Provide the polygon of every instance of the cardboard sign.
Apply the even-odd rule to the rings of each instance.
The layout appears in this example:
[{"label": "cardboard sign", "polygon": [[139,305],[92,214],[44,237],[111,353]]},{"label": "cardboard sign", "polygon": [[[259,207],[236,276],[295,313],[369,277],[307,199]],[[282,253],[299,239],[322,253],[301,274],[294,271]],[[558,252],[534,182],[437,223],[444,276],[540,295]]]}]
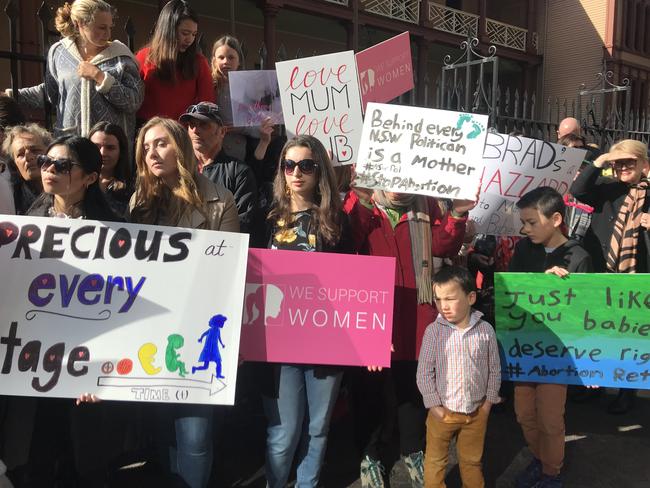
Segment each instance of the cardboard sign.
[{"label": "cardboard sign", "polygon": [[242,357],[247,360],[292,363],[364,366],[373,365],[390,367],[395,269],[395,258],[292,251],[250,249],[249,256],[241,347]]},{"label": "cardboard sign", "polygon": [[357,161],[357,152],[363,124],[360,95],[355,58],[353,51],[303,58],[275,63],[279,85],[285,124],[289,137],[305,134],[318,138],[331,153],[335,164],[351,164]]},{"label": "cardboard sign", "polygon": [[487,136],[483,153],[483,162],[485,167],[482,179],[482,189],[479,203],[470,213],[470,217],[477,225],[477,232],[495,235],[518,235],[521,226],[518,211],[515,206],[519,198],[529,191],[540,186],[550,186],[563,195],[567,193],[588,151],[533,139],[489,132]]},{"label": "cardboard sign", "polygon": [[481,161],[488,120],[487,116],[416,107],[370,103],[367,108],[356,170],[358,187],[426,195],[454,199],[475,199],[483,169]]},{"label": "cardboard sign", "polygon": [[233,126],[237,127],[250,126],[259,126],[269,116],[275,125],[284,123],[276,72],[272,70],[253,70],[251,71],[234,71],[229,74],[230,93],[233,118]]},{"label": "cardboard sign", "polygon": [[242,234],[84,220],[4,216],[0,217],[0,257],[3,278],[0,282],[0,349],[2,394],[35,396],[76,397],[85,392],[96,393],[101,399],[233,405],[234,401],[247,253],[248,235]]},{"label": "cardboard sign", "polygon": [[572,274],[563,279],[556,276],[537,273],[496,273],[495,279],[496,329],[502,349],[504,379],[548,383],[596,385],[612,387],[650,389],[650,274]]},{"label": "cardboard sign", "polygon": [[356,54],[356,58],[361,89],[362,103],[365,112],[368,102],[386,103],[407,92],[414,88],[414,83],[412,65],[412,59],[409,33],[405,32],[392,38],[375,45]]}]

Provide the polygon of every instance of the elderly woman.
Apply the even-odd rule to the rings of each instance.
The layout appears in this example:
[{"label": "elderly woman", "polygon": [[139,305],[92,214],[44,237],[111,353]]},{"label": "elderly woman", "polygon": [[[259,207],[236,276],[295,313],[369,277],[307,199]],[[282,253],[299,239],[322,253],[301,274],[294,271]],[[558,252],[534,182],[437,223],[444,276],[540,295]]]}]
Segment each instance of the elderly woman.
[{"label": "elderly woman", "polygon": [[52,139],[50,133],[36,124],[14,126],[6,131],[3,143],[3,152],[8,156],[8,165],[10,173],[16,214],[24,215],[38,196],[42,191],[42,187],[40,167],[37,161],[38,156],[44,154]]},{"label": "elderly woman", "polygon": [[[620,141],[612,146],[609,152],[598,157],[591,166],[585,167],[573,182],[570,192],[578,201],[594,207],[590,226],[584,238],[584,246],[591,254],[596,272],[627,273],[650,273],[650,186],[648,180],[649,165],[647,145],[639,141],[629,139]],[[634,397],[634,389],[621,389],[618,396],[608,409],[609,413],[626,413]],[[612,167],[615,179],[601,177],[601,170]]]},{"label": "elderly woman", "polygon": [[37,86],[19,90],[19,102],[30,108],[42,108],[46,99],[56,108],[56,124],[54,130],[55,135],[73,134],[87,136],[92,125],[102,120],[112,122],[123,127],[130,141],[134,139],[135,113],[142,103],[144,89],[133,53],[122,42],[110,40],[114,14],[113,6],[102,0],[76,0],[59,8],[55,20],[56,29],[61,33],[62,39],[51,46],[48,53],[45,82]]}]

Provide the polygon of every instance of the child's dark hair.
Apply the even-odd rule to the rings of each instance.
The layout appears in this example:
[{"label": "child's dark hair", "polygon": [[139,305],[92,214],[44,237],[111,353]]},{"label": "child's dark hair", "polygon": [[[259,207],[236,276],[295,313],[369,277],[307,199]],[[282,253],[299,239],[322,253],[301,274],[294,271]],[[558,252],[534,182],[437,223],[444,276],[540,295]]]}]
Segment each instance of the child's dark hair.
[{"label": "child's dark hair", "polygon": [[459,285],[466,295],[472,292],[476,292],[476,287],[475,280],[471,273],[466,268],[458,266],[448,266],[443,268],[434,275],[433,280],[433,285],[442,285],[453,281]]},{"label": "child's dark hair", "polygon": [[547,186],[543,186],[532,190],[522,196],[516,204],[519,209],[531,208],[539,210],[546,218],[550,218],[554,213],[558,212],[562,217],[564,222],[565,216],[565,204],[562,195],[553,188]]}]

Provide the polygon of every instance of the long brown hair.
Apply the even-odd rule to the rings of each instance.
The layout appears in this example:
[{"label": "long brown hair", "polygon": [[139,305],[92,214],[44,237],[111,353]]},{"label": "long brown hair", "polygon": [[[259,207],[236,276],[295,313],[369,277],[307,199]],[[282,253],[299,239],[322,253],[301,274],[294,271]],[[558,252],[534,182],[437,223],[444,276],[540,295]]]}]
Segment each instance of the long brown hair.
[{"label": "long brown hair", "polygon": [[198,64],[196,59],[198,52],[198,38],[183,52],[178,51],[177,27],[184,20],[191,20],[198,24],[198,17],[185,0],[170,0],[161,10],[155,25],[152,39],[149,46],[150,50],[147,57],[147,61],[156,67],[156,76],[163,81],[176,81],[176,69],[180,70],[183,79],[194,79],[198,74]]},{"label": "long brown hair", "polygon": [[[336,179],[330,158],[321,142],[313,136],[305,135],[300,135],[288,141],[284,146],[280,156],[280,163],[285,159],[287,151],[293,147],[303,147],[309,149],[312,154],[312,158],[317,164],[316,174],[318,178],[318,182],[315,192],[312,210],[319,236],[329,245],[335,245],[339,242],[341,235],[341,219],[342,203],[337,188]],[[291,197],[287,189],[287,181],[280,164],[273,183],[273,191],[274,201],[272,209],[269,214],[268,219],[273,222],[283,220],[288,223],[292,221],[291,202]]]},{"label": "long brown hair", "polygon": [[217,49],[225,45],[236,51],[239,58],[239,69],[241,69],[244,62],[242,49],[239,40],[232,36],[228,35],[225,35],[215,41],[212,48],[211,60],[212,75],[214,86],[218,92],[227,82],[226,76],[219,70],[217,62],[215,60],[215,54]]},{"label": "long brown hair", "polygon": [[[140,223],[152,224],[159,223],[160,211],[165,210],[165,223],[172,225],[177,225],[181,218],[195,209],[204,214],[204,203],[199,193],[197,183],[198,176],[197,165],[192,144],[185,128],[174,120],[160,117],[154,117],[147,122],[139,132],[136,147],[136,158],[137,178],[134,209],[131,210],[132,221]],[[174,188],[170,188],[162,179],[157,177],[152,174],[145,160],[144,141],[147,130],[159,125],[167,133],[169,140],[176,154],[179,182]]]}]

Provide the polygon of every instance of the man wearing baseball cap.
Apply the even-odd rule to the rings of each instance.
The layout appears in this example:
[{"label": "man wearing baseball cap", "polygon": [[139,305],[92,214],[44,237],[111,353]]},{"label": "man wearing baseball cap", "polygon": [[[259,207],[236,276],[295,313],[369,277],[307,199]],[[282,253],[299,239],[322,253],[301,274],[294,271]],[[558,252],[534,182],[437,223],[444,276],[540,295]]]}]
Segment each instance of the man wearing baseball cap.
[{"label": "man wearing baseball cap", "polygon": [[[194,149],[200,172],[214,182],[220,183],[233,193],[237,205],[241,231],[251,234],[258,224],[258,210],[257,200],[258,190],[253,171],[246,163],[230,157],[223,150],[223,141],[226,131],[217,105],[211,102],[201,102],[187,108],[186,113],[180,116],[179,121],[186,127]],[[252,234],[250,239],[255,240]]]}]

